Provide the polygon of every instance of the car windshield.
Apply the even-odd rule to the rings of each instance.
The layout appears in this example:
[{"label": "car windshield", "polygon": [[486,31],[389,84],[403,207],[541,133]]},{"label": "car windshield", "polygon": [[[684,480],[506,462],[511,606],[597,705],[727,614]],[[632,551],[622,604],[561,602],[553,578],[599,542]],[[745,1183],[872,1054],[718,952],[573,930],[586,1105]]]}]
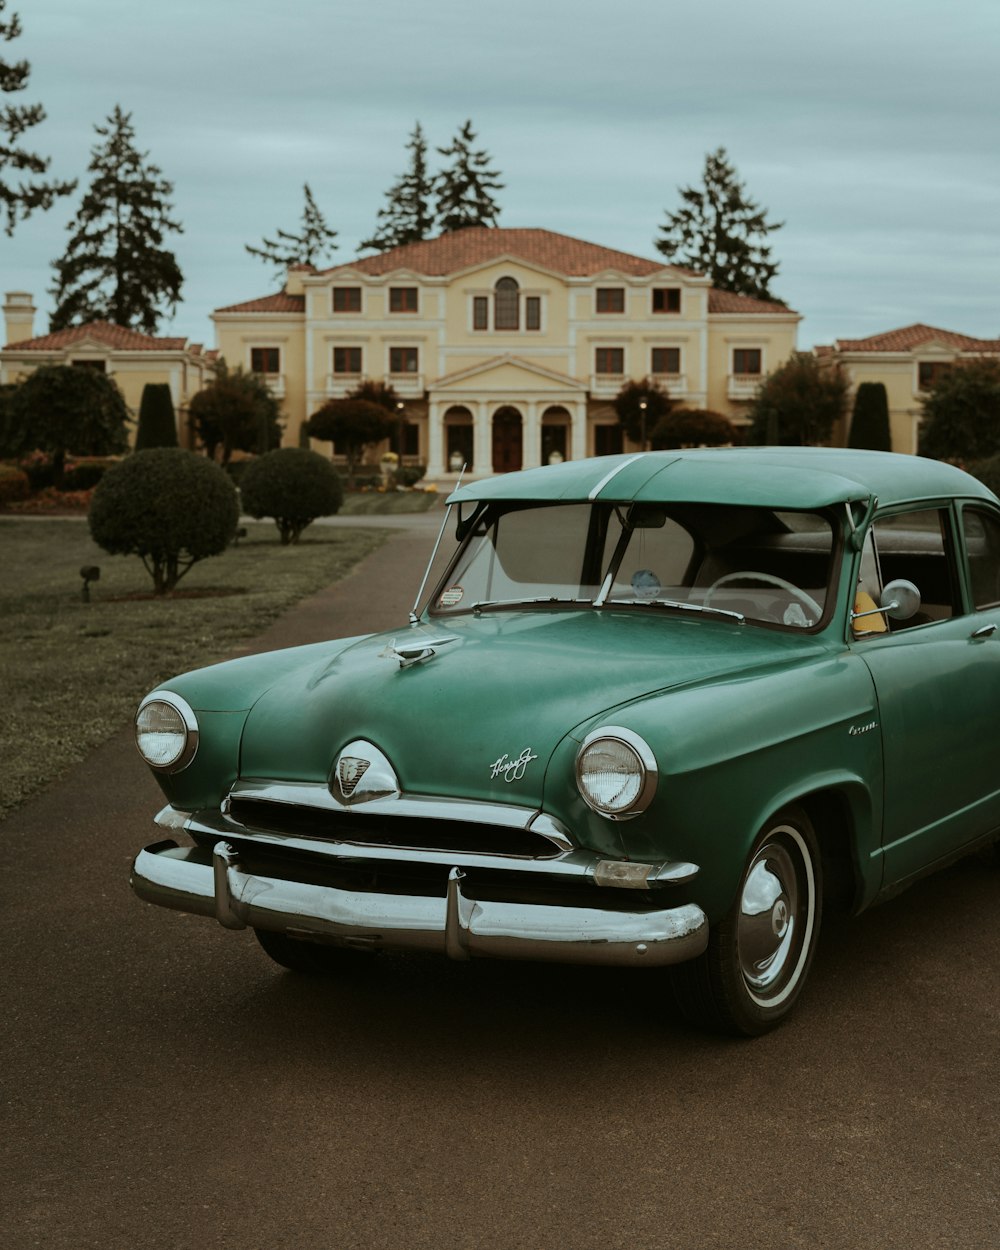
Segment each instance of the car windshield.
[{"label": "car windshield", "polygon": [[827,514],[716,504],[600,504],[578,503],[532,505],[506,503],[481,506],[460,530],[465,539],[432,600],[431,613],[487,612],[514,607],[589,606],[604,609],[645,609],[728,616],[791,629],[808,629],[820,623],[827,606],[835,553],[834,528]]}]

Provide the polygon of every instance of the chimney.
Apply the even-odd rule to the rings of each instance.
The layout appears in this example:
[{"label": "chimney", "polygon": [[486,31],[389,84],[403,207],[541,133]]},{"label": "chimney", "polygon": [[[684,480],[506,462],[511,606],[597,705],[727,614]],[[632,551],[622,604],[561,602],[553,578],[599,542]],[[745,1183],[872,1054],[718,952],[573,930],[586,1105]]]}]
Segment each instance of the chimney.
[{"label": "chimney", "polygon": [[6,343],[9,344],[33,338],[33,323],[36,310],[30,292],[7,292],[3,309],[6,327]]}]

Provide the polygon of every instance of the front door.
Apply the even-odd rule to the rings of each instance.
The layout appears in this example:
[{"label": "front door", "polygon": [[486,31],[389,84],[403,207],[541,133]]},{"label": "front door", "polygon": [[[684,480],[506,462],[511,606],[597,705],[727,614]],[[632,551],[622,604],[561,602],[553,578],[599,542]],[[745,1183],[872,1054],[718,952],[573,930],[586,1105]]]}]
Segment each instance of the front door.
[{"label": "front door", "polygon": [[496,411],[493,420],[493,437],[492,452],[493,472],[504,473],[520,470],[522,466],[522,420],[520,412],[515,407],[505,406]]}]

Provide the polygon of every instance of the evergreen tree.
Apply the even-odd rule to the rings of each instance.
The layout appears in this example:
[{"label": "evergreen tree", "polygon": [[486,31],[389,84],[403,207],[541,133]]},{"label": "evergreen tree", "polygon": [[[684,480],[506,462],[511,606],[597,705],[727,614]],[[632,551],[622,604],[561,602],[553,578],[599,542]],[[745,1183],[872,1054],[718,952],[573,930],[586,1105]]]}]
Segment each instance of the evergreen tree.
[{"label": "evergreen tree", "polygon": [[167,232],[182,232],[182,226],[170,217],[173,186],[136,146],[131,116],[117,105],[104,126],[96,125],[94,130],[105,141],[92,149],[89,170],[93,177],[75,220],[68,224],[71,235],[64,257],[52,263],[58,280],[51,291],[57,306],[49,324],[52,330],[93,320],[104,320],[153,335],[161,315],[174,312],[184,280],[173,253],[163,247]]},{"label": "evergreen tree", "polygon": [[476,137],[470,119],[464,123],[449,147],[436,149],[442,156],[451,158],[451,164],[438,173],[435,182],[437,227],[443,232],[449,232],[472,226],[496,226],[500,208],[491,193],[504,187],[497,171],[489,168],[490,155],[484,150],[472,150]]},{"label": "evergreen tree", "polygon": [[135,451],[156,447],[177,447],[178,441],[175,413],[169,383],[148,383],[144,386],[141,398],[135,444]]},{"label": "evergreen tree", "polygon": [[[0,145],[0,203],[6,218],[5,233],[12,236],[17,221],[25,219],[37,208],[45,210],[51,207],[56,197],[71,193],[76,185],[76,181],[30,181],[30,175],[45,174],[51,161],[18,146],[18,140],[24,132],[43,121],[46,115],[42,104],[22,105],[7,104],[0,107],[0,133],[6,138]],[[16,93],[27,87],[30,70],[30,64],[25,60],[10,64],[0,58],[0,93]],[[9,42],[18,37],[22,30],[18,14],[11,14],[9,21],[0,21],[0,41]],[[2,176],[8,168],[21,180],[12,186]],[[0,17],[6,8],[8,0],[0,0]]]},{"label": "evergreen tree", "polygon": [[434,216],[430,203],[434,189],[434,180],[428,173],[426,161],[428,146],[418,120],[407,146],[412,155],[409,168],[386,193],[387,204],[377,214],[378,223],[372,238],[362,242],[359,247],[383,251],[427,238],[433,232]]},{"label": "evergreen tree", "polygon": [[763,241],[785,223],[766,221],[766,211],[749,198],[723,147],[706,156],[702,188],[686,187],[679,188],[684,207],[669,215],[655,246],[671,262],[691,267],[708,275],[716,288],[767,300],[776,299],[768,288],[778,271],[778,265],[771,257],[771,248]]},{"label": "evergreen tree", "polygon": [[307,182],[304,186],[304,203],[301,231],[297,234],[278,229],[276,239],[263,238],[261,247],[245,245],[247,252],[276,267],[278,275],[282,277],[290,265],[305,264],[318,268],[326,256],[337,249],[335,241],[338,232],[329,227],[312,194]]},{"label": "evergreen tree", "polygon": [[848,446],[853,448],[886,451],[891,451],[890,421],[886,386],[880,382],[861,382],[855,395],[848,441]]}]

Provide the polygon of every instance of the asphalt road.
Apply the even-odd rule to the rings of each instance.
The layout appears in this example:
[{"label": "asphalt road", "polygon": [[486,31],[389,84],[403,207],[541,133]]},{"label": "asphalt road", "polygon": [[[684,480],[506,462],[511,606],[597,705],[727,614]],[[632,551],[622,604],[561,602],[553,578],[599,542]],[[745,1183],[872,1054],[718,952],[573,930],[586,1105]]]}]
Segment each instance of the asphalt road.
[{"label": "asphalt road", "polygon": [[[4,1250],[151,1247],[257,1250],[534,1248],[654,1250],[761,1247],[995,1249],[1000,1243],[1000,1035],[1000,876],[969,860],[859,919],[827,930],[806,996],[792,1022],[766,1038],[738,1043],[690,1032],[662,1011],[658,975],[384,956],[339,980],[309,981],[278,970],[249,935],[139,903],[126,884],[137,848],[159,836],[150,823],[160,795],[124,731],[1,826],[3,1015],[0,1245]],[[434,530],[427,517],[403,528],[351,578],[290,614],[259,643],[277,645],[404,622]]]}]

